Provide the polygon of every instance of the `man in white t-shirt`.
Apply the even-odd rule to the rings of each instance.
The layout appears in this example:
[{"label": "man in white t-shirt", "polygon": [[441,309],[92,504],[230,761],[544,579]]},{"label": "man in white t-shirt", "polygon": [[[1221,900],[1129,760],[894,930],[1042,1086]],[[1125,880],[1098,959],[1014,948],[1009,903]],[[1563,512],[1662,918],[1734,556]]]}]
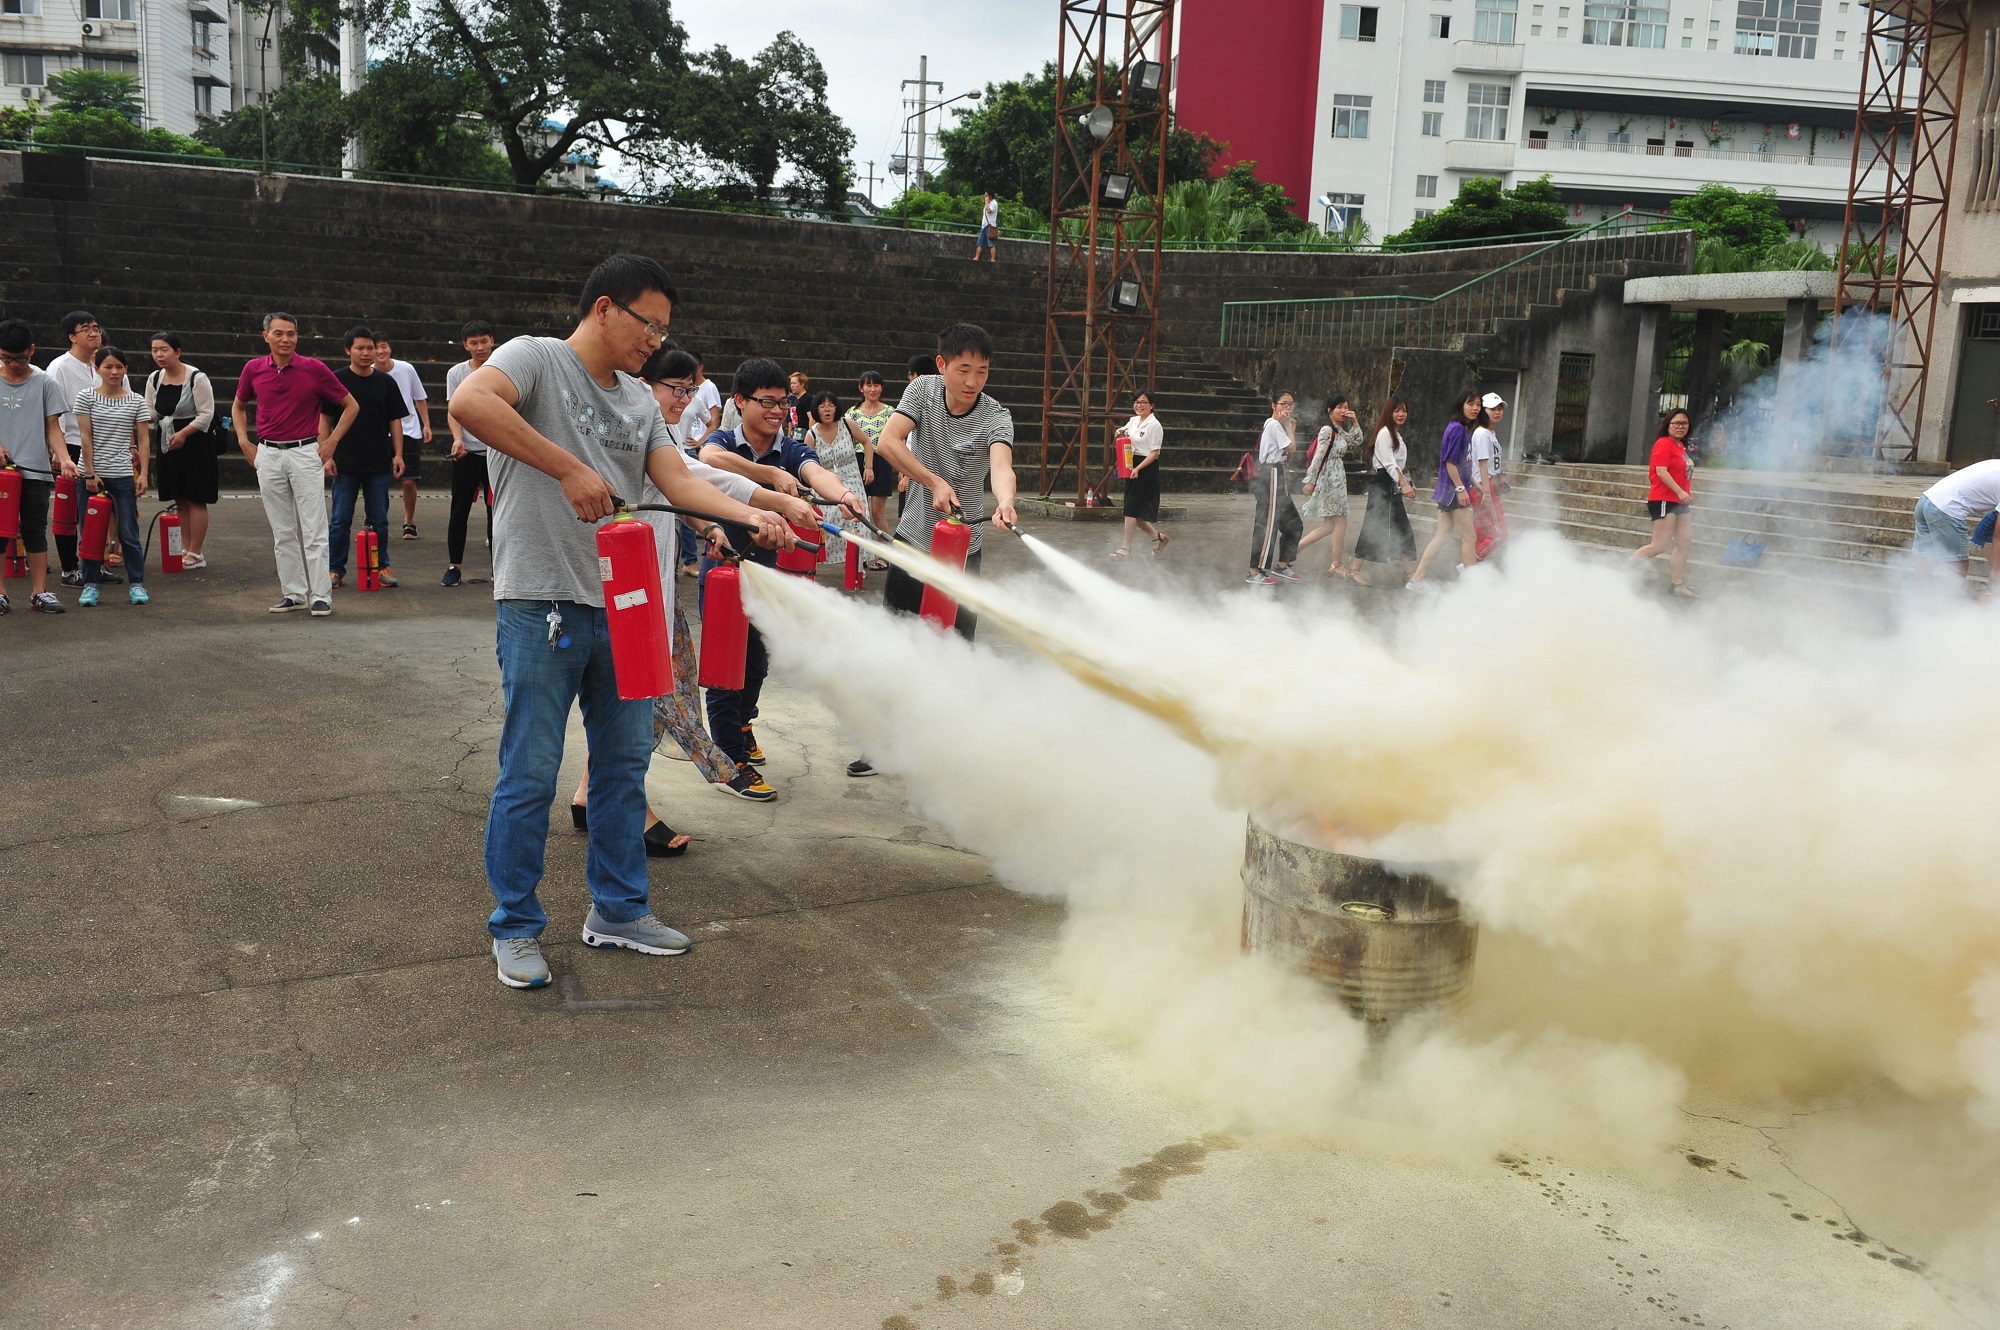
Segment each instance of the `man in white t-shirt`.
[{"label": "man in white t-shirt", "polygon": [[405,442],[404,459],[405,465],[401,486],[405,516],[403,539],[417,539],[415,520],[419,476],[424,449],[430,445],[433,437],[426,390],[414,366],[393,357],[391,343],[379,336],[376,341],[375,366],[394,380],[411,412],[400,421]]},{"label": "man in white t-shirt", "polygon": [[[64,316],[59,326],[69,349],[50,363],[44,371],[53,378],[64,402],[71,405],[58,420],[70,457],[81,458],[81,436],[73,406],[79,392],[98,383],[93,357],[104,341],[97,317],[88,311],[74,310]],[[78,535],[57,533],[53,537],[62,571],[60,581],[65,586],[80,587],[85,583],[78,555]],[[68,516],[80,524],[85,496],[82,484],[76,490],[75,510]],[[100,582],[115,583],[123,580],[114,575],[101,575]]]},{"label": "man in white t-shirt", "polygon": [[979,233],[976,240],[973,261],[977,262],[982,252],[986,253],[992,262],[997,263],[997,236],[999,224],[999,204],[995,196],[988,190],[984,196]]},{"label": "man in white t-shirt", "polygon": [[[1927,570],[1930,563],[1952,563],[1962,579],[1969,565],[1970,527],[1976,520],[2000,509],[2000,459],[1989,459],[1972,464],[1940,479],[1916,501],[1914,550],[1927,561],[1920,566]],[[2000,578],[2000,539],[1986,541],[1989,588]]]},{"label": "man in white t-shirt", "polygon": [[459,586],[463,580],[462,567],[469,515],[473,504],[483,497],[486,501],[486,533],[488,550],[492,547],[493,515],[486,445],[449,414],[449,400],[464,380],[488,361],[496,346],[494,326],[483,320],[472,320],[462,326],[460,343],[470,359],[453,366],[446,376],[447,423],[451,434],[452,492],[447,534],[448,566],[440,581],[443,586]]}]

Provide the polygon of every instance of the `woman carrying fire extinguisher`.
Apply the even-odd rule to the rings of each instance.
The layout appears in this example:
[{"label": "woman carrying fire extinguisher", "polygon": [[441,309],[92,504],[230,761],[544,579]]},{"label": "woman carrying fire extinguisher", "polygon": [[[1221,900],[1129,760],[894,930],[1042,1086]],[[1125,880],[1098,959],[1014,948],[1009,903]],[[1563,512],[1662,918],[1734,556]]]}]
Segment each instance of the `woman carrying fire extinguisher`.
[{"label": "woman carrying fire extinguisher", "polygon": [[[128,554],[129,601],[136,605],[148,604],[149,596],[143,584],[145,555],[140,542],[137,504],[147,491],[150,459],[149,427],[144,399],[127,387],[128,361],[116,347],[103,346],[94,355],[99,382],[78,392],[73,405],[80,432],[83,472],[88,492],[105,494],[112,500],[118,542]],[[78,599],[81,607],[98,605],[104,550],[99,548],[94,559],[87,550],[82,561],[86,584]]]},{"label": "woman carrying fire extinguisher", "polygon": [[207,374],[181,361],[181,341],[173,332],[157,332],[151,339],[151,357],[158,368],[146,380],[145,397],[149,419],[157,424],[159,433],[158,498],[176,504],[181,525],[184,572],[206,567],[204,548],[210,508],[219,498],[219,452],[211,429],[216,417],[214,392]]}]

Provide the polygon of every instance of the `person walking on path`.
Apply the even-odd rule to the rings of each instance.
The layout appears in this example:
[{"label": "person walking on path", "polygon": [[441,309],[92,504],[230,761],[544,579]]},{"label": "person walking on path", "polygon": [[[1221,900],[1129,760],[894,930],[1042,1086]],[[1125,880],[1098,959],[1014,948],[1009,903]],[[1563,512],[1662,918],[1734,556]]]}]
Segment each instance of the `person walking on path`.
[{"label": "person walking on path", "polygon": [[1457,417],[1448,423],[1440,442],[1438,475],[1432,496],[1438,512],[1437,530],[1420,559],[1416,570],[1406,589],[1431,589],[1426,576],[1432,563],[1455,537],[1459,546],[1461,567],[1470,568],[1477,562],[1476,537],[1471,516],[1469,455],[1473,429],[1488,424],[1477,389],[1464,393]]},{"label": "person walking on path", "polygon": [[[297,320],[286,312],[266,314],[262,332],[270,353],[245,364],[232,405],[232,423],[242,454],[257,476],[265,512],[271,527],[282,596],[270,612],[283,613],[309,607],[313,617],[332,614],[327,542],[328,528],[325,483],[335,451],[361,409],[324,362],[297,354]],[[339,413],[330,431],[320,421],[323,405]],[[257,406],[257,440],[250,436],[249,405]]]},{"label": "person walking on path", "polygon": [[1272,400],[1272,414],[1263,425],[1258,454],[1259,475],[1253,487],[1256,498],[1250,571],[1245,584],[1269,586],[1299,579],[1291,566],[1296,557],[1303,524],[1289,492],[1285,464],[1292,447],[1291,425],[1295,401],[1293,393],[1281,389]]},{"label": "person walking on path", "polygon": [[[1372,452],[1367,506],[1355,549],[1355,562],[1399,563],[1401,576],[1407,584],[1413,573],[1416,550],[1414,534],[1404,502],[1415,494],[1407,473],[1407,446],[1401,434],[1410,417],[1407,402],[1393,395],[1386,400],[1378,417]],[[1358,584],[1369,585],[1357,569],[1353,577]]]},{"label": "person walking on path", "polygon": [[[861,473],[872,522],[879,529],[888,529],[887,504],[889,496],[896,492],[900,475],[886,460],[878,457],[877,450],[882,432],[893,414],[893,408],[883,402],[884,382],[882,375],[871,370],[860,374],[856,387],[863,401],[847,410],[846,416],[861,447]],[[875,557],[865,564],[867,571],[884,571],[889,566],[885,561]]]},{"label": "person walking on path", "polygon": [[1142,390],[1134,398],[1133,414],[1118,432],[1118,436],[1129,441],[1133,460],[1133,475],[1126,482],[1123,501],[1123,541],[1110,557],[1119,558],[1129,557],[1130,545],[1136,531],[1143,528],[1152,544],[1155,558],[1162,553],[1171,540],[1170,536],[1154,524],[1159,520],[1160,500],[1160,478],[1159,465],[1162,455],[1163,427],[1154,413],[1154,402],[1149,392]]},{"label": "person walking on path", "polygon": [[75,482],[79,473],[61,428],[61,417],[72,412],[73,399],[65,400],[54,376],[33,366],[34,343],[30,327],[15,317],[0,322],[0,457],[21,470],[19,538],[26,555],[31,590],[28,606],[38,612],[60,614],[66,609],[48,588],[48,542],[55,481],[59,477]]},{"label": "person walking on path", "polygon": [[411,363],[395,359],[389,339],[377,336],[375,340],[375,366],[395,382],[406,404],[407,412],[401,422],[403,445],[403,469],[400,477],[404,516],[402,540],[418,539],[415,519],[424,450],[432,443],[433,435],[426,389],[416,368]]},{"label": "person walking on path", "polygon": [[1358,581],[1358,573],[1345,561],[1345,543],[1350,510],[1344,459],[1351,449],[1358,449],[1363,441],[1361,428],[1347,396],[1337,393],[1328,398],[1325,408],[1329,423],[1321,427],[1303,486],[1307,498],[1302,510],[1304,517],[1319,519],[1319,525],[1303,537],[1298,548],[1302,551],[1324,537],[1332,541],[1330,574]]},{"label": "person walking on path", "polygon": [[348,542],[357,496],[365,503],[365,520],[376,537],[382,587],[398,586],[391,563],[387,531],[391,484],[405,473],[405,458],[411,441],[402,429],[409,408],[395,380],[380,368],[371,331],[357,326],[344,335],[350,363],[335,373],[340,383],[361,408],[334,454],[331,466],[333,496],[329,540],[330,585],[337,590],[344,582],[349,550]]},{"label": "person walking on path", "polygon": [[1503,452],[1496,430],[1504,418],[1507,403],[1498,393],[1488,392],[1480,400],[1489,422],[1473,431],[1471,447],[1473,515],[1477,559],[1483,563],[1507,536],[1505,512],[1501,499],[1505,486],[1501,476]]},{"label": "person walking on path", "polygon": [[[78,393],[99,383],[94,358],[104,339],[95,314],[78,309],[64,315],[59,328],[68,346],[65,353],[56,357],[47,368],[63,399],[65,412],[61,426],[69,456],[81,462],[81,434],[73,406]],[[85,583],[78,555],[78,534],[57,534],[54,539],[61,568],[61,584],[80,587]],[[81,485],[77,486],[73,512],[66,516],[79,527],[86,499]],[[105,583],[116,583],[120,578],[104,578]]]},{"label": "person walking on path", "polygon": [[[144,583],[144,550],[140,543],[137,501],[146,494],[150,467],[149,426],[144,398],[127,387],[129,361],[116,347],[103,346],[95,353],[99,384],[80,391],[72,405],[80,427],[84,490],[108,495],[113,503],[118,543],[131,554],[126,562],[130,604],[141,605],[150,602]],[[98,605],[103,563],[90,550],[81,551],[85,584],[78,601],[83,608]]]},{"label": "person walking on path", "polygon": [[459,342],[470,358],[449,368],[446,378],[447,424],[451,437],[452,486],[448,528],[448,566],[441,579],[441,586],[460,586],[469,516],[474,503],[485,498],[487,546],[492,548],[493,520],[486,445],[448,413],[449,400],[468,376],[486,363],[493,352],[496,339],[492,324],[476,319],[463,325]]},{"label": "person walking on path", "polygon": [[997,264],[997,240],[999,225],[999,204],[996,197],[989,191],[984,194],[980,225],[972,258],[975,264],[984,252],[992,262]]},{"label": "person walking on path", "polygon": [[175,503],[181,527],[184,572],[207,567],[204,551],[210,506],[219,501],[219,458],[213,426],[218,415],[213,388],[207,375],[182,361],[180,337],[171,332],[158,332],[151,339],[151,357],[157,368],[147,379],[144,394],[150,420],[158,427],[157,493],[160,500]]},{"label": "person walking on path", "polygon": [[569,711],[580,703],[592,767],[586,881],[592,901],[581,932],[584,943],[668,956],[687,951],[690,939],[656,919],[649,904],[644,832],[645,778],[652,743],[651,702],[618,697],[594,527],[614,513],[613,495],[636,500],[648,478],[669,501],[747,523],[762,543],[793,544],[790,527],[733,500],[690,474],[652,395],[635,376],[666,337],[678,292],[664,268],[649,258],[621,253],[597,265],[583,287],[569,338],[516,337],[464,380],[450,400],[450,416],[487,444],[496,504],[493,560],[497,650],[504,710],[499,745],[499,771],[489,808],[484,847],[486,875],[496,905],[487,922],[499,979],[510,988],[537,988],[552,980],[538,940],[548,920],[538,896]]},{"label": "person walking on path", "polygon": [[[1677,408],[1664,417],[1661,436],[1653,446],[1649,463],[1648,513],[1652,526],[1651,540],[1632,554],[1625,565],[1631,567],[1671,549],[1670,573],[1673,595],[1694,599],[1698,594],[1684,583],[1684,570],[1691,543],[1691,472],[1686,443],[1692,420],[1687,410]],[[1919,500],[1918,521],[1923,519],[1923,500]]]},{"label": "person walking on path", "polygon": [[[859,460],[865,439],[847,418],[835,394],[823,388],[808,395],[801,408],[801,416],[806,422],[806,440],[821,461],[848,490],[858,495],[866,493]],[[843,538],[830,536],[825,556],[831,561],[845,558],[846,546]],[[833,515],[832,520],[845,529],[864,530],[858,517]]]}]

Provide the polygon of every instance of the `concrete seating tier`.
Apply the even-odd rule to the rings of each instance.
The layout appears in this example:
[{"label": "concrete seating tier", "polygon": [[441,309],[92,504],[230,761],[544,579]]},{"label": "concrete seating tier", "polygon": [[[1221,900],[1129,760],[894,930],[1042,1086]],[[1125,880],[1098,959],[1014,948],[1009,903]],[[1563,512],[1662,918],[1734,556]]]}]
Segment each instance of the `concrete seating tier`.
[{"label": "concrete seating tier", "polygon": [[[1910,546],[1915,500],[1933,481],[1923,477],[1793,474],[1702,468],[1695,470],[1692,564],[1709,569],[1877,587],[1888,564]],[[1647,481],[1643,466],[1560,464],[1518,468],[1507,506],[1511,524],[1554,529],[1571,541],[1629,551],[1645,543],[1651,531],[1645,508]],[[1723,554],[1738,537],[1766,546],[1754,569],[1726,566]]]}]

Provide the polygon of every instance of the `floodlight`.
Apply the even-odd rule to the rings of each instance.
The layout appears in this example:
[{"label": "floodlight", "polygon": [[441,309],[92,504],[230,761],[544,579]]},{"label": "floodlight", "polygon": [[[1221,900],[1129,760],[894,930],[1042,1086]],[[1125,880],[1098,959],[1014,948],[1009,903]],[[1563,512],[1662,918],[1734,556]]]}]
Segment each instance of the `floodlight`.
[{"label": "floodlight", "polygon": [[1161,62],[1143,59],[1133,62],[1128,75],[1127,90],[1129,99],[1135,103],[1151,102],[1158,98],[1163,71]]},{"label": "floodlight", "polygon": [[1129,203],[1133,178],[1129,174],[1106,172],[1100,178],[1098,200],[1101,205],[1117,209],[1124,209]]},{"label": "floodlight", "polygon": [[1142,290],[1139,282],[1128,278],[1113,281],[1108,288],[1107,307],[1112,314],[1133,314],[1141,308]]}]

